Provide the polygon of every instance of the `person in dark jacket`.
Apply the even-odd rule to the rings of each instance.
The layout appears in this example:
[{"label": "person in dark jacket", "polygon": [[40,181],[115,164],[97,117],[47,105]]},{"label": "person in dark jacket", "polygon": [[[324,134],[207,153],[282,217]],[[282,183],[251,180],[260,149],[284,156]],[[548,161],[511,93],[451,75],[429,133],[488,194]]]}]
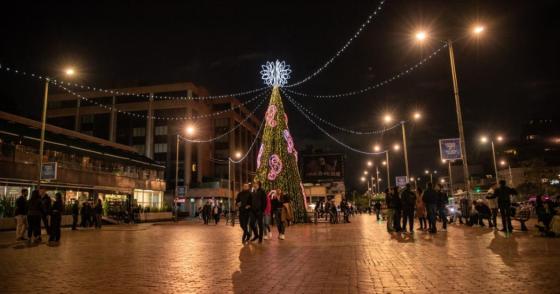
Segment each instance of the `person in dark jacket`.
[{"label": "person in dark jacket", "polygon": [[376,220],[379,221],[380,221],[381,208],[381,204],[380,200],[376,200],[374,204],[374,207],[376,215]]},{"label": "person in dark jacket", "polygon": [[395,228],[394,227],[394,218],[393,201],[393,197],[388,188],[385,191],[385,195],[386,207],[387,207],[386,211],[387,231],[389,232],[393,232]]},{"label": "person in dark jacket", "polygon": [[72,230],[77,230],[78,217],[79,213],[79,207],[78,200],[73,200],[72,208],[71,209],[73,222],[72,223]]},{"label": "person in dark jacket", "polygon": [[85,228],[88,227],[88,222],[89,218],[88,213],[88,203],[87,201],[82,203],[82,206],[80,210],[81,219],[81,223],[80,225]]},{"label": "person in dark jacket", "polygon": [[481,199],[476,200],[475,209],[477,212],[478,219],[478,223],[481,227],[485,226],[483,221],[484,219],[488,219],[489,226],[492,226],[491,215],[491,211],[488,205],[484,203],[485,202]]},{"label": "person in dark jacket", "polygon": [[507,186],[505,180],[500,180],[499,183],[500,186],[494,191],[494,195],[497,199],[500,212],[502,220],[502,225],[503,227],[501,231],[512,232],[513,228],[511,221],[511,195],[517,195],[517,191]]},{"label": "person in dark jacket", "polygon": [[396,232],[400,232],[402,231],[401,224],[402,206],[402,202],[399,194],[398,187],[393,187],[392,197],[393,215],[394,218],[393,225]]},{"label": "person in dark jacket", "polygon": [[28,236],[29,242],[35,241],[37,243],[41,242],[41,227],[42,207],[42,203],[40,194],[38,190],[34,190],[32,193],[27,205],[28,209],[27,220],[28,218]]},{"label": "person in dark jacket", "polygon": [[343,222],[346,223],[350,223],[349,218],[349,213],[350,215],[348,200],[347,202],[346,198],[343,198],[340,204],[340,208],[342,213],[343,213]]},{"label": "person in dark jacket", "polygon": [[274,221],[276,222],[277,228],[279,235],[278,234],[278,239],[283,240],[285,239],[285,228],[286,224],[282,219],[282,211],[284,206],[284,202],[286,199],[283,195],[281,190],[277,189],[274,194],[273,192],[272,194],[271,203],[272,210],[274,217]]},{"label": "person in dark jacket", "polygon": [[253,191],[251,195],[251,227],[253,230],[254,237],[251,241],[255,241],[258,239],[259,243],[262,243],[264,231],[264,211],[266,207],[267,198],[266,193],[262,188],[262,185],[260,181],[256,181],[253,185]]},{"label": "person in dark jacket", "polygon": [[50,236],[50,230],[49,219],[52,202],[52,201],[49,195],[44,190],[40,190],[40,193],[43,193],[41,201],[42,207],[42,211],[41,218],[42,220],[48,236],[49,234]]},{"label": "person in dark jacket", "polygon": [[409,224],[409,229],[410,233],[414,233],[414,216],[416,201],[416,195],[411,189],[411,185],[407,183],[404,190],[401,193],[401,199],[403,215],[403,223],[402,228],[405,233],[406,231],[407,220]]},{"label": "person in dark jacket", "polygon": [[58,243],[60,241],[61,229],[61,219],[64,207],[61,193],[56,193],[54,202],[51,209],[51,233],[49,237],[49,243],[56,242]]},{"label": "person in dark jacket", "polygon": [[28,189],[21,189],[21,195],[16,199],[15,206],[15,213],[14,213],[16,221],[16,241],[24,240],[28,240],[24,236],[26,227],[27,219],[27,203]]},{"label": "person in dark jacket", "polygon": [[437,233],[436,224],[436,218],[437,208],[439,197],[438,192],[433,189],[432,183],[428,183],[427,188],[424,192],[423,196],[423,200],[426,205],[428,217],[429,229],[429,233]]},{"label": "person in dark jacket", "polygon": [[101,228],[102,224],[102,216],[103,210],[101,198],[98,198],[96,202],[96,204],[94,208],[95,226],[97,228]]},{"label": "person in dark jacket", "polygon": [[249,241],[251,236],[248,227],[250,210],[251,208],[251,193],[249,189],[249,184],[243,184],[243,191],[239,192],[236,198],[236,204],[239,210],[239,217],[240,225],[243,231],[242,242],[244,245]]},{"label": "person in dark jacket", "polygon": [[439,216],[442,222],[442,231],[446,231],[447,229],[447,210],[448,198],[446,193],[441,190],[443,190],[441,185],[437,183],[436,188],[436,189],[438,196],[437,207]]},{"label": "person in dark jacket", "polygon": [[209,223],[210,216],[212,208],[210,203],[211,202],[207,201],[206,202],[202,208],[202,216],[204,224],[208,225]]}]

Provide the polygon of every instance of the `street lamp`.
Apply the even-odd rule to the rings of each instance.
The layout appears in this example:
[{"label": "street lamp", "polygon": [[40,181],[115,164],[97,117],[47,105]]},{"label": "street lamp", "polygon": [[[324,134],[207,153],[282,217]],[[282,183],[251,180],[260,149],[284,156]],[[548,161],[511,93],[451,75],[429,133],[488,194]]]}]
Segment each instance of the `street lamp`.
[{"label": "street lamp", "polygon": [[514,186],[513,182],[512,173],[511,167],[509,163],[508,164],[505,160],[501,160],[500,163],[500,165],[505,167],[507,165],[509,173],[509,178],[510,186]]},{"label": "street lamp", "polygon": [[433,174],[437,174],[437,171],[434,170],[433,172],[427,169],[425,170],[425,174],[430,176],[430,183],[433,183]]},{"label": "street lamp", "polygon": [[367,161],[367,166],[370,167],[373,165],[372,161]]},{"label": "street lamp", "polygon": [[[229,158],[228,156],[228,186],[229,198],[231,202],[229,206],[231,216],[231,222],[233,227],[236,224],[234,223],[235,217],[233,213],[231,213],[231,210],[232,212],[231,205],[235,202],[233,196],[234,198],[234,193],[232,192],[231,177],[232,163],[236,163],[236,160],[238,160],[242,157],[242,153],[239,151],[235,151],[237,152],[234,152],[233,156],[235,160],[230,156]],[[234,180],[235,178],[235,174],[234,175]],[[235,173],[235,169],[234,172]]]},{"label": "street lamp", "polygon": [[388,123],[392,122],[393,118],[390,114],[385,114],[383,118],[384,123]]},{"label": "street lamp", "polygon": [[[178,181],[179,165],[179,161],[180,139],[184,139],[179,132],[176,137],[176,153],[175,174],[175,198],[178,198]],[[190,126],[185,127],[185,133],[187,137],[192,138],[192,136],[196,133],[196,129],[192,126],[188,125]],[[185,181],[184,185],[185,191],[185,195],[186,197],[186,192],[187,186]]]},{"label": "street lamp", "polygon": [[[456,70],[454,52],[452,39],[447,39],[449,40],[444,41],[447,45],[449,52],[450,64],[453,88],[455,103],[456,113],[458,125],[458,130],[460,138],[463,167],[464,181],[465,181],[467,196],[470,190],[470,179],[469,174],[465,140],[461,107],[458,84],[458,80]],[[475,36],[479,36],[485,30],[484,26],[479,24],[473,28],[472,32]],[[423,31],[415,33],[415,37],[417,41],[422,42],[427,38],[427,34]]]},{"label": "street lamp", "polygon": [[[496,181],[496,183],[497,185],[499,180],[498,175],[498,171],[496,161],[495,148],[494,144],[494,140],[489,138],[485,136],[482,136],[480,139],[481,143],[485,144],[486,143],[489,141],[491,142],[492,153],[494,169],[495,173]],[[503,141],[503,137],[502,136],[498,136],[497,135],[496,140],[500,142]]]},{"label": "street lamp", "polygon": [[[404,120],[399,123],[401,124],[402,138],[404,154],[405,168],[406,177],[408,178],[409,176],[409,168],[407,146],[406,130],[405,126],[406,120],[405,122]],[[415,111],[412,115],[412,120],[414,121],[418,121],[422,116],[420,112],[419,111]],[[388,120],[389,119],[384,119],[384,120],[386,124],[390,122],[392,120],[392,116],[386,113],[385,118],[391,118]],[[396,151],[400,150],[400,146],[396,143],[392,148]]]},{"label": "street lamp", "polygon": [[[48,100],[48,96],[49,84],[51,81],[49,77],[45,78],[44,91],[43,104],[41,124],[40,142],[39,149],[37,165],[38,164],[37,186],[37,190],[39,190],[41,186],[42,170],[44,147],[45,135],[46,123]],[[72,68],[67,68],[64,72],[66,77],[71,78],[76,74],[75,70]]]},{"label": "street lamp", "polygon": [[375,145],[374,147],[374,151],[377,152],[381,151],[380,150],[380,146],[379,145]]}]

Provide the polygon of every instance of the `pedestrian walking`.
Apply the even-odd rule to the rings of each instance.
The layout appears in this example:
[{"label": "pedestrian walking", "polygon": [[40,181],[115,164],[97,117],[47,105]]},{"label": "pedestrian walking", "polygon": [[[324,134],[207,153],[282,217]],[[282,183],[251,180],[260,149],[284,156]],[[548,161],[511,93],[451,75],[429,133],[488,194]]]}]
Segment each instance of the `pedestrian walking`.
[{"label": "pedestrian walking", "polygon": [[279,188],[275,191],[277,192],[272,194],[271,205],[274,217],[274,220],[277,226],[278,234],[278,239],[283,240],[285,239],[285,221],[283,221],[282,213],[283,213],[282,191]]},{"label": "pedestrian walking", "polygon": [[426,216],[426,208],[425,204],[423,200],[423,193],[422,189],[418,186],[416,193],[417,197],[416,200],[416,214],[418,218],[420,225],[420,230],[424,231],[428,229],[428,226]]},{"label": "pedestrian walking", "polygon": [[236,198],[236,204],[238,208],[239,212],[239,219],[240,225],[243,231],[242,242],[244,245],[248,242],[251,236],[248,226],[249,224],[249,217],[251,205],[251,194],[249,190],[249,184],[243,184],[243,189],[238,194]]},{"label": "pedestrian walking", "polygon": [[374,207],[376,215],[376,220],[379,221],[380,221],[381,207],[381,203],[379,199],[377,199],[374,204]]},{"label": "pedestrian walking", "polygon": [[461,197],[460,204],[461,213],[459,219],[461,224],[463,224],[463,218],[465,218],[465,223],[469,223],[471,212],[472,207],[471,202],[466,192],[462,199]]},{"label": "pedestrian walking", "polygon": [[345,197],[344,197],[341,202],[340,205],[341,212],[343,213],[343,219],[344,223],[350,223],[349,218],[350,211],[349,210],[349,205]]},{"label": "pedestrian walking", "polygon": [[263,239],[268,240],[272,238],[271,226],[272,222],[272,205],[271,200],[272,194],[276,192],[274,191],[270,191],[266,196],[266,203],[264,211],[264,234]]},{"label": "pedestrian walking", "polygon": [[218,225],[222,211],[221,203],[220,205],[216,205],[214,206],[212,211],[214,220],[215,221],[215,225]]},{"label": "pedestrian walking", "polygon": [[391,194],[389,189],[387,188],[385,191],[386,211],[387,230],[388,232],[392,232],[395,230],[394,225],[394,220],[393,199],[393,195]]},{"label": "pedestrian walking", "polygon": [[494,196],[494,190],[490,189],[486,197],[491,216],[490,219],[491,220],[489,225],[495,229],[493,230],[497,230],[497,217],[499,209],[498,208],[497,197]]},{"label": "pedestrian walking", "polygon": [[28,223],[28,241],[33,243],[33,241],[37,243],[41,242],[41,225],[42,211],[43,211],[41,198],[40,194],[38,190],[34,190],[32,193],[27,205],[28,209],[27,217]]},{"label": "pedestrian walking", "polygon": [[16,199],[15,206],[16,234],[16,241],[27,240],[24,236],[26,230],[27,222],[27,203],[28,189],[21,189],[21,195]]},{"label": "pedestrian walking", "polygon": [[392,188],[392,192],[393,212],[394,222],[393,226],[396,232],[401,232],[402,230],[401,226],[402,206],[402,202],[399,194],[398,187],[394,187]]},{"label": "pedestrian walking", "polygon": [[77,230],[77,226],[79,213],[79,207],[78,200],[74,199],[73,202],[71,209],[72,217],[72,230]]},{"label": "pedestrian walking", "polygon": [[416,195],[411,189],[411,185],[407,183],[405,187],[401,193],[401,199],[403,215],[402,217],[403,221],[402,229],[406,234],[406,227],[408,221],[409,227],[409,232],[414,234],[414,215],[416,203]]},{"label": "pedestrian walking", "polygon": [[437,206],[438,210],[438,214],[442,223],[442,231],[446,232],[447,228],[447,209],[448,199],[447,195],[443,190],[441,185],[437,183],[436,188],[436,189],[438,196]]},{"label": "pedestrian walking", "polygon": [[41,201],[41,208],[42,206],[41,214],[41,218],[44,226],[48,236],[49,234],[50,236],[50,228],[49,219],[52,202],[50,197],[46,192],[45,190],[40,190],[40,193],[43,193]]},{"label": "pedestrian walking", "polygon": [[499,180],[499,186],[494,192],[494,196],[496,196],[502,220],[502,225],[503,227],[501,231],[512,232],[513,228],[511,221],[511,199],[512,195],[517,195],[517,191],[514,189],[507,186],[505,180]]},{"label": "pedestrian walking", "polygon": [[259,243],[262,243],[264,232],[264,211],[266,207],[266,192],[262,189],[262,185],[260,181],[255,181],[253,184],[253,191],[251,195],[251,204],[252,222],[251,227],[254,231],[254,238],[251,240],[256,242],[257,238]]},{"label": "pedestrian walking", "polygon": [[52,205],[51,214],[51,233],[49,237],[49,243],[57,243],[60,241],[61,231],[61,219],[64,207],[61,193],[55,193],[55,200]]},{"label": "pedestrian walking", "polygon": [[431,182],[427,184],[427,188],[424,192],[423,196],[423,200],[426,206],[427,210],[428,221],[429,227],[429,233],[437,233],[436,223],[436,219],[438,200],[439,199],[437,191],[434,190]]},{"label": "pedestrian walking", "polygon": [[95,224],[95,228],[99,228],[99,230],[102,226],[102,215],[103,211],[102,202],[101,198],[97,198],[97,199],[94,210]]}]

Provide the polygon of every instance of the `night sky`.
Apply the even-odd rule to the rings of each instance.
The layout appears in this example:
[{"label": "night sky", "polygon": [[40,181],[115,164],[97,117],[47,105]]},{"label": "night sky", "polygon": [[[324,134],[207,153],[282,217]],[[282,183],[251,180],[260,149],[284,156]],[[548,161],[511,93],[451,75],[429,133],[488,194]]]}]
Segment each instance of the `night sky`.
[{"label": "night sky", "polygon": [[[254,3],[235,1],[195,1],[157,4],[146,1],[46,1],[36,4],[21,1],[4,9],[0,20],[1,42],[0,60],[2,64],[53,76],[69,65],[74,65],[80,74],[77,81],[106,88],[190,81],[205,86],[213,94],[222,94],[262,87],[259,71],[264,62],[277,59],[285,60],[293,68],[292,82],[302,79],[328,60],[357,29],[379,1],[261,1]],[[480,135],[500,132],[511,142],[519,138],[524,123],[531,118],[557,118],[560,84],[558,70],[558,30],[560,26],[555,1],[431,1],[387,0],[381,13],[343,55],[318,76],[296,90],[309,93],[328,94],[360,89],[389,77],[415,63],[441,45],[440,39],[457,39],[455,50],[467,143],[471,163],[486,163],[491,152],[474,141]],[[386,111],[403,120],[416,108],[425,114],[421,123],[409,126],[409,156],[412,174],[419,174],[426,168],[445,170],[439,161],[438,138],[458,137],[448,55],[446,50],[417,71],[384,87],[361,95],[330,100],[295,97],[301,103],[323,117],[346,128],[365,130],[382,128],[381,115]],[[1,72],[0,77],[1,110],[39,119],[42,86],[39,82]],[[296,145],[301,149],[310,144],[323,150],[340,151],[345,150],[323,135],[285,101]],[[375,142],[389,146],[401,139],[398,129],[381,137],[347,135],[326,127],[334,135],[353,147],[370,151]],[[356,186],[366,158],[348,151],[346,184]],[[412,41],[412,34],[421,27],[435,38],[420,46]],[[465,35],[476,22],[486,25],[486,31],[478,41]],[[403,174],[402,154],[394,154],[392,162],[393,175]]]}]

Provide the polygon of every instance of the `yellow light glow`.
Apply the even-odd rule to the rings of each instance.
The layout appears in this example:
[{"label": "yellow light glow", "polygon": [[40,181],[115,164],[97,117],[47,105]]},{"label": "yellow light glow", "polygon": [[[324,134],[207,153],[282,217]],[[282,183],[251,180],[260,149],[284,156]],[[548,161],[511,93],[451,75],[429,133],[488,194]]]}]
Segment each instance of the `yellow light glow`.
[{"label": "yellow light glow", "polygon": [[238,151],[237,151],[234,156],[235,156],[236,159],[238,159],[242,157],[242,153]]},{"label": "yellow light glow", "polygon": [[364,171],[364,175],[367,175],[368,173],[368,171]]},{"label": "yellow light glow", "polygon": [[361,181],[363,182],[367,179],[365,177],[361,177]]},{"label": "yellow light glow", "polygon": [[387,163],[388,162],[384,161],[383,160],[382,165],[386,165]]},{"label": "yellow light glow", "polygon": [[391,115],[390,114],[386,114],[385,116],[384,114],[383,121],[386,123],[390,123],[393,119]]},{"label": "yellow light glow", "polygon": [[473,33],[477,35],[482,33],[485,29],[484,26],[478,25],[473,28]]},{"label": "yellow light glow", "polygon": [[488,142],[488,138],[486,136],[482,136],[480,139],[481,142],[483,143],[487,143]]},{"label": "yellow light glow", "polygon": [[393,149],[396,151],[400,150],[400,145],[398,144],[394,144]]},{"label": "yellow light glow", "polygon": [[499,142],[503,141],[503,136],[497,136],[496,140],[497,138],[497,142],[498,140]]},{"label": "yellow light glow", "polygon": [[72,68],[68,68],[65,70],[65,74],[68,76],[73,76],[75,74],[75,70]]},{"label": "yellow light glow", "polygon": [[415,38],[420,41],[422,41],[426,39],[427,35],[424,31],[421,31],[416,33]]},{"label": "yellow light glow", "polygon": [[379,150],[380,152],[380,146],[379,145],[375,145],[374,147],[374,151],[378,152]]},{"label": "yellow light glow", "polygon": [[373,165],[372,161],[368,161],[367,164],[368,166],[372,166]]},{"label": "yellow light glow", "polygon": [[187,126],[185,129],[186,134],[189,135],[193,135],[195,132],[195,128],[192,126]]},{"label": "yellow light glow", "polygon": [[414,120],[418,120],[421,119],[422,116],[420,112],[415,112],[413,115]]}]

